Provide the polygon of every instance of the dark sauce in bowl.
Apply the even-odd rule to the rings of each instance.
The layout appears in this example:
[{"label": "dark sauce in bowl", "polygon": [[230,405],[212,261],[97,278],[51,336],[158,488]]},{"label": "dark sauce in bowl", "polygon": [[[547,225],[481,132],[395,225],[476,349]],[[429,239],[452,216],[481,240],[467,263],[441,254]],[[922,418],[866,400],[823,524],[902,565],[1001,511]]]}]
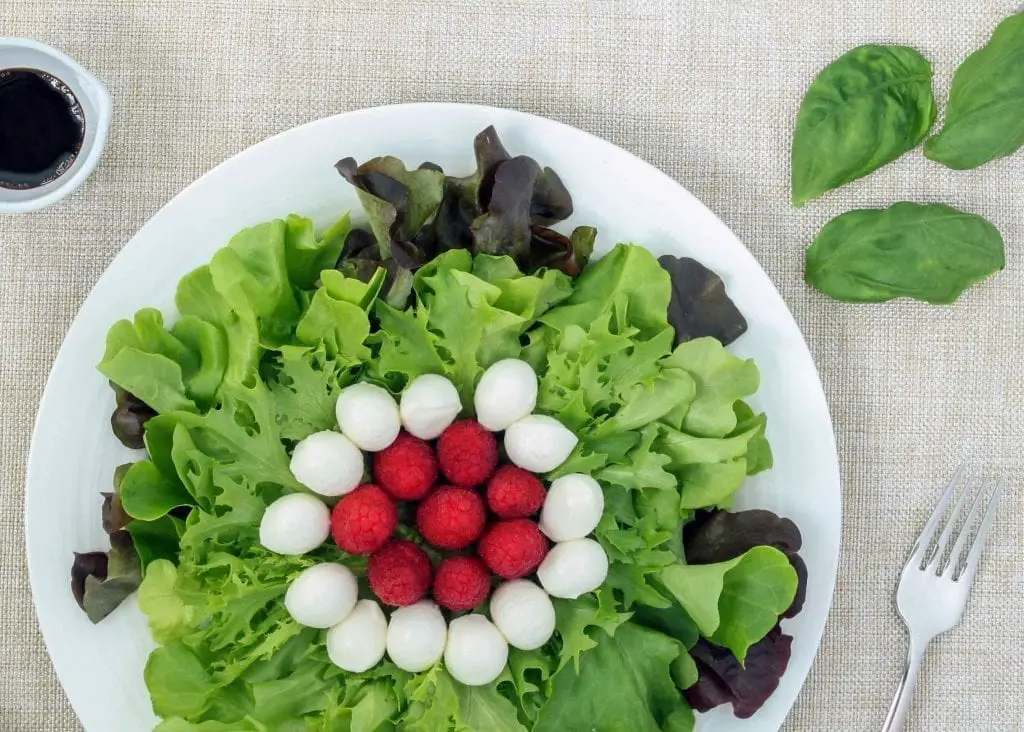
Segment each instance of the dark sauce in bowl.
[{"label": "dark sauce in bowl", "polygon": [[56,77],[34,68],[0,69],[0,187],[10,189],[31,189],[50,183],[70,169],[82,147],[85,131],[85,120],[81,105],[69,86]]}]

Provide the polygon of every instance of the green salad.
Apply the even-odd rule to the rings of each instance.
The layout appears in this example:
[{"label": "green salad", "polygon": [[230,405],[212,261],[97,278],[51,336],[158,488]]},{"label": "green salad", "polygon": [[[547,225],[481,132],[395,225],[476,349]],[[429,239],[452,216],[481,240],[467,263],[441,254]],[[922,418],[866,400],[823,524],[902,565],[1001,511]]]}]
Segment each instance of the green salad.
[{"label": "green salad", "polygon": [[[697,711],[728,703],[739,717],[752,715],[773,692],[788,663],[791,639],[778,624],[799,611],[806,577],[797,527],[767,511],[730,511],[731,500],[748,476],[772,467],[765,417],[746,401],[759,389],[759,369],[723,346],[747,328],[716,275],[692,260],[654,256],[638,244],[620,244],[590,262],[596,231],[583,226],[565,236],[548,227],[572,214],[572,201],[557,175],[526,156],[510,156],[490,128],[475,139],[477,173],[457,179],[428,164],[414,171],[393,158],[339,162],[338,170],[358,190],[369,224],[355,229],[347,213],[322,233],[297,214],[245,229],[178,285],[173,323],[151,308],[112,326],[99,370],[115,388],[114,433],[127,445],[146,448],[146,458],[117,469],[102,511],[111,550],[75,555],[71,588],[89,617],[99,623],[135,590],[157,645],[144,670],[160,732],[457,730],[502,731],[690,731]],[[364,381],[397,394],[424,373],[446,376],[460,393],[464,417],[472,417],[473,391],[487,367],[509,357],[529,362],[539,378],[536,412],[556,417],[579,438],[571,454],[544,482],[575,472],[595,477],[604,493],[604,510],[593,536],[609,558],[608,577],[598,589],[574,599],[555,599],[555,635],[534,651],[510,649],[506,669],[489,685],[469,686],[456,682],[441,661],[421,673],[404,672],[388,659],[362,673],[348,673],[330,662],[323,631],[297,624],[283,604],[287,587],[303,570],[323,561],[342,563],[358,577],[364,598],[367,556],[345,553],[330,540],[301,557],[277,554],[260,546],[259,529],[266,507],[285,494],[308,491],[289,469],[294,445],[313,433],[339,429],[334,406],[343,388]],[[421,541],[404,521],[399,536]]]}]

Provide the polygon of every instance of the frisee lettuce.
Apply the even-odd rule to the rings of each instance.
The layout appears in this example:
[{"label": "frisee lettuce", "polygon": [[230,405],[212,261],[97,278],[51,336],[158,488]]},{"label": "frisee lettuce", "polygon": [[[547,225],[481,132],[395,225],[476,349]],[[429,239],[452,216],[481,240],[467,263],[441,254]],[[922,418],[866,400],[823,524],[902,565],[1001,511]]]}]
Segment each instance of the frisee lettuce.
[{"label": "frisee lettuce", "polygon": [[[334,269],[350,226],[347,215],[319,238],[308,220],[293,216],[242,231],[206,265],[183,277],[175,299],[182,317],[168,329],[158,311],[146,310],[112,327],[100,370],[117,385],[138,395],[159,413],[145,425],[149,457],[128,469],[119,494],[145,574],[138,598],[158,644],[144,672],[162,732],[361,730],[691,730],[694,716],[681,693],[697,679],[689,650],[701,635],[743,659],[748,648],[766,635],[793,600],[797,580],[784,554],[759,546],[728,562],[699,566],[686,565],[681,530],[699,508],[727,505],[747,475],[771,466],[764,419],[744,402],[758,387],[758,369],[707,337],[680,343],[667,318],[670,276],[645,249],[621,244],[574,279],[550,268],[526,276],[511,257],[449,250],[407,276],[413,302],[403,310],[382,300],[383,269],[361,281]],[[293,444],[314,431],[336,428],[333,405],[342,387],[366,379],[397,392],[424,372],[451,377],[471,415],[473,389],[487,365],[508,356],[528,359],[540,376],[538,409],[556,416],[580,436],[578,448],[553,475],[584,471],[601,481],[606,510],[594,535],[610,556],[609,580],[595,594],[556,602],[556,635],[543,648],[528,652],[512,650],[507,670],[491,686],[469,687],[456,683],[440,664],[418,675],[401,671],[387,661],[363,674],[346,674],[328,661],[322,632],[299,627],[280,601],[289,583],[303,569],[321,560],[340,561],[362,575],[366,558],[348,556],[329,544],[304,557],[275,556],[258,546],[258,524],[267,505],[284,493],[304,490],[288,469]],[[403,172],[411,191],[432,177],[427,171]],[[392,226],[383,217],[374,222],[378,241]]]}]

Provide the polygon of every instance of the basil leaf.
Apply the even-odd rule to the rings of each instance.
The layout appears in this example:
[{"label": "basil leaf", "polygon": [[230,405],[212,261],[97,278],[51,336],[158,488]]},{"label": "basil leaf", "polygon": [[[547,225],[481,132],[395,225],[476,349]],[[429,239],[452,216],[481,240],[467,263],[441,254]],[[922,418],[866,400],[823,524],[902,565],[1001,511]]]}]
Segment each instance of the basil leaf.
[{"label": "basil leaf", "polygon": [[835,218],[824,227],[806,254],[805,277],[808,283],[835,299],[851,302],[879,302],[901,297],[911,297],[934,304],[953,303],[965,289],[1005,267],[1003,240],[998,230],[983,217],[967,213],[942,204],[921,204],[902,202],[885,209],[854,210]]},{"label": "basil leaf", "polygon": [[926,156],[953,169],[968,169],[977,167],[995,159],[1013,154],[1024,145],[1024,12],[1005,19],[996,29],[989,43],[968,57],[957,70],[954,76],[945,123],[941,131],[926,142],[924,150]]},{"label": "basil leaf", "polygon": [[806,93],[798,113],[792,149],[792,201],[798,206],[848,182],[863,177],[915,147],[924,139],[937,114],[931,87],[932,69],[928,61],[912,48],[901,46],[864,45],[843,54],[820,73]]}]

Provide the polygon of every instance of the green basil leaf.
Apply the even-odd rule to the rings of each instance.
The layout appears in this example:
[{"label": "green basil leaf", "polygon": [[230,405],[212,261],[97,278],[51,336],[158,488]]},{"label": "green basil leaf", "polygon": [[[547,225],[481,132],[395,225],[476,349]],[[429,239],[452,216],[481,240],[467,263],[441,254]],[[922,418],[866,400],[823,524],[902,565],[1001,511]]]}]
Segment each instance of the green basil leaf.
[{"label": "green basil leaf", "polygon": [[996,29],[988,44],[969,56],[955,72],[945,122],[941,131],[926,142],[924,152],[927,157],[955,169],[968,169],[977,167],[995,159],[1013,154],[1024,145],[1024,12],[1005,19]]},{"label": "green basil leaf", "polygon": [[849,302],[879,302],[901,297],[911,297],[934,304],[951,304],[967,288],[1003,268],[1005,264],[1003,240],[998,230],[984,218],[941,204],[921,204],[902,202],[885,209],[854,210],[835,218],[824,227],[806,254],[805,277],[808,283],[833,298]]},{"label": "green basil leaf", "polygon": [[805,95],[797,118],[792,151],[792,201],[798,206],[844,184],[867,175],[918,145],[927,134],[936,116],[936,108],[931,87],[932,71],[930,63],[914,49],[902,46],[865,45],[848,51],[822,70]]}]

